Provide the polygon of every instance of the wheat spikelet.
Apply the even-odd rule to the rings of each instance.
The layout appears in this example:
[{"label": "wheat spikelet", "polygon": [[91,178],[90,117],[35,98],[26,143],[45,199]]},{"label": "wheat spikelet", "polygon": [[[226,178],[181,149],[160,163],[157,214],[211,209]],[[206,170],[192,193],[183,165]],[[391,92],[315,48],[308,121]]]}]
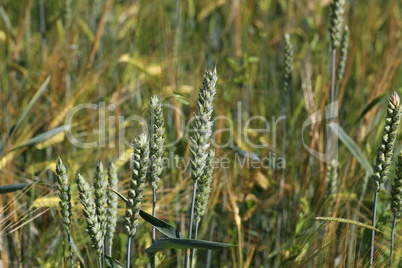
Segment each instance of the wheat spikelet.
[{"label": "wheat spikelet", "polygon": [[345,0],[334,0],[332,4],[331,5],[330,26],[330,33],[332,49],[336,49],[340,44],[342,36],[341,35],[342,26],[344,18],[343,17]]},{"label": "wheat spikelet", "polygon": [[106,210],[105,205],[106,207],[105,186],[104,173],[103,164],[100,162],[96,167],[95,175],[93,183],[95,200],[96,212],[102,231],[103,236],[105,236],[106,218]]},{"label": "wheat spikelet", "polygon": [[327,182],[326,180],[327,186],[326,193],[329,198],[333,197],[337,192],[338,188],[338,174],[337,169],[338,167],[337,162],[336,160],[332,160],[330,165],[328,165],[328,169],[326,177]]},{"label": "wheat spikelet", "polygon": [[337,80],[339,84],[342,80],[344,76],[345,69],[347,58],[348,50],[349,34],[349,30],[348,26],[345,26],[344,29],[340,46],[340,54],[339,61],[337,69]]},{"label": "wheat spikelet", "polygon": [[401,149],[398,159],[396,167],[396,176],[394,180],[394,182],[391,189],[391,197],[392,195],[391,202],[391,209],[394,215],[394,217],[398,217],[401,215],[402,209],[402,151]]},{"label": "wheat spikelet", "polygon": [[[107,205],[106,214],[106,236],[108,243],[109,247],[109,251],[111,250],[113,243],[113,238],[116,227],[117,217],[117,206],[118,204],[117,195],[111,191],[106,191],[106,201]],[[108,164],[108,187],[113,188],[111,189],[117,190],[117,186],[118,182],[117,178],[116,169],[113,163]]]},{"label": "wheat spikelet", "polygon": [[160,176],[162,172],[163,160],[164,146],[165,138],[163,137],[165,132],[164,121],[161,103],[160,99],[155,95],[151,97],[149,109],[151,119],[150,126],[150,136],[149,134],[150,142],[150,165],[148,177],[151,186],[155,191],[158,187],[158,184],[160,180]]},{"label": "wheat spikelet", "polygon": [[216,70],[212,71],[207,70],[204,75],[203,88],[200,89],[198,99],[194,122],[194,132],[192,137],[190,137],[191,145],[190,151],[191,153],[191,167],[192,171],[191,175],[193,180],[196,181],[204,175],[204,170],[206,163],[207,151],[210,146],[209,140],[212,134],[212,125],[211,116],[213,109],[213,100],[216,93],[216,80],[217,82]]},{"label": "wheat spikelet", "polygon": [[293,53],[293,48],[292,43],[291,43],[289,34],[285,34],[284,37],[284,48],[285,54],[284,56],[285,58],[282,82],[283,84],[283,90],[284,92],[288,92],[290,87],[290,85],[292,78],[293,60],[294,62]]},{"label": "wheat spikelet", "polygon": [[372,177],[376,183],[377,189],[381,189],[386,181],[388,177],[389,170],[391,163],[393,154],[393,150],[399,124],[400,120],[400,99],[397,93],[395,93],[388,99],[388,104],[387,115],[380,147],[377,152],[377,156],[376,161],[374,167],[374,173]]},{"label": "wheat spikelet", "polygon": [[79,173],[76,178],[76,182],[78,187],[80,201],[84,208],[83,213],[87,223],[87,232],[91,238],[92,244],[96,251],[99,257],[102,256],[103,248],[103,235],[101,226],[98,221],[98,217],[95,206],[94,201],[92,197],[92,190],[90,186]]},{"label": "wheat spikelet", "polygon": [[147,136],[145,134],[141,134],[134,142],[133,168],[132,175],[132,179],[130,183],[130,188],[128,192],[128,196],[126,205],[125,222],[125,227],[128,232],[130,238],[135,235],[138,222],[139,213],[141,208],[143,195],[143,191],[145,187],[146,178],[149,165],[149,144]]},{"label": "wheat spikelet", "polygon": [[59,196],[60,200],[59,203],[61,210],[62,220],[67,231],[68,232],[70,231],[71,219],[72,214],[71,213],[71,201],[70,186],[70,182],[68,177],[66,173],[66,168],[60,158],[58,158],[56,166],[57,180],[58,185],[57,185],[59,192]]}]

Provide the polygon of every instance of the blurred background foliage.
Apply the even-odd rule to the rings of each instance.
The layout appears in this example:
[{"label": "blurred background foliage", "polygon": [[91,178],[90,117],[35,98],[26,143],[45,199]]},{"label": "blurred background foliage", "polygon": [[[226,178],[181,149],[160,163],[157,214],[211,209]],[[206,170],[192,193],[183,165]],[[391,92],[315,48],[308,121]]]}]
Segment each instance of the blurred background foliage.
[{"label": "blurred background foliage", "polygon": [[[233,118],[233,129],[217,133],[217,144],[224,144],[233,137],[233,146],[266,157],[273,153],[286,160],[286,168],[282,170],[241,167],[234,165],[236,158],[232,147],[217,148],[217,158],[232,158],[230,167],[216,169],[210,205],[201,224],[200,238],[242,245],[238,248],[197,252],[199,267],[364,267],[368,262],[369,232],[349,224],[320,222],[314,217],[328,215],[325,188],[326,165],[310,155],[303,146],[302,134],[307,145],[318,151],[324,151],[324,123],[314,125],[302,131],[303,122],[314,112],[328,104],[330,83],[329,0],[260,0],[178,0],[174,1],[86,0],[47,1],[43,0],[1,0],[0,8],[0,184],[36,182],[33,186],[20,193],[0,194],[0,241],[1,261],[5,267],[53,267],[62,265],[63,245],[54,170],[58,155],[67,164],[71,179],[79,171],[87,178],[92,178],[97,162],[115,161],[119,169],[119,190],[125,194],[130,176],[127,145],[119,146],[123,139],[130,141],[141,132],[141,123],[134,121],[119,125],[119,117],[140,116],[147,119],[150,95],[157,94],[167,103],[182,110],[184,119],[170,109],[166,109],[167,143],[181,138],[176,145],[169,147],[165,157],[179,156],[188,161],[189,147],[186,137],[180,138],[183,129],[181,123],[192,117],[204,69],[216,67],[219,79],[214,115]],[[357,144],[370,164],[374,161],[376,149],[380,141],[387,97],[394,91],[401,93],[402,1],[347,0],[345,18],[351,32],[345,76],[340,87],[340,125]],[[340,144],[339,153],[340,168],[339,173],[340,189],[331,215],[370,223],[371,199],[374,183],[369,181],[366,196],[358,188],[365,184],[367,170],[359,164],[346,147]],[[261,149],[255,149],[245,143],[244,122],[253,116],[264,116],[270,121],[280,116],[283,93],[280,89],[283,63],[283,34],[290,33],[295,55],[290,111],[287,116],[289,138],[284,141],[280,134],[281,123],[268,134],[249,130],[248,137],[255,143],[268,145]],[[157,215],[185,231],[191,192],[189,170],[182,166],[178,168],[167,168],[163,173]],[[73,182],[73,236],[77,254],[92,268],[94,254],[86,234],[76,189]],[[150,227],[141,223],[135,239],[136,268],[148,262],[144,249],[150,245]],[[122,222],[125,205],[121,203],[113,256],[123,262],[127,238]],[[71,125],[66,125],[65,119],[70,109],[84,103],[105,104],[105,132],[101,130],[99,109],[85,109],[75,114]],[[382,192],[379,214],[380,229],[389,234],[388,192]],[[183,252],[173,250],[159,254],[163,267],[181,265]],[[377,237],[377,263],[387,261],[388,235]],[[64,129],[69,129],[82,142],[97,142],[99,146],[92,148],[78,148],[66,138]],[[284,193],[282,202],[278,203],[278,183],[282,173],[284,177]],[[231,127],[227,120],[217,119],[214,124],[215,130]],[[144,210],[151,210],[151,189],[145,191]],[[283,215],[282,230],[278,238],[276,221],[279,212]],[[265,128],[263,120],[252,120],[251,129]],[[286,143],[286,155],[281,155],[280,144]],[[401,149],[400,134],[397,141],[397,150]],[[402,255],[399,248],[395,264]]]}]

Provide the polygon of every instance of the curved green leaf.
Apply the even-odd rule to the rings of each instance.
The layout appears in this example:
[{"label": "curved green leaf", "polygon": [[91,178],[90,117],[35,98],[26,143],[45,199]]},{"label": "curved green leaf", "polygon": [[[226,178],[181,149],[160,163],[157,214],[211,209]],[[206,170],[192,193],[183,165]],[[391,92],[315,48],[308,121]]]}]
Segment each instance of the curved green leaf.
[{"label": "curved green leaf", "polygon": [[350,136],[344,131],[342,127],[338,125],[337,127],[334,126],[330,124],[331,125],[329,125],[333,132],[338,130],[338,136],[339,138],[342,142],[358,161],[363,167],[365,170],[371,174],[373,173],[373,169],[372,166],[363,154],[359,147],[358,146]]},{"label": "curved green leaf", "polygon": [[[168,223],[158,218],[153,216],[142,210],[140,210],[140,215],[142,218],[153,226],[160,232],[170,238],[177,238],[179,239],[184,237],[176,228],[172,226]],[[127,202],[127,198],[125,198],[122,194],[115,190],[109,187],[109,190],[113,191],[116,194],[125,202]]]},{"label": "curved green leaf", "polygon": [[364,116],[367,113],[384,98],[386,94],[385,93],[379,96],[369,103],[360,115],[358,119],[357,118],[357,122],[361,120]]},{"label": "curved green leaf", "polygon": [[48,131],[38,135],[30,139],[22,144],[15,147],[11,150],[15,150],[25,146],[27,146],[43,142],[50,139],[61,132],[62,132],[70,128],[71,124],[67,124]]},{"label": "curved green leaf", "polygon": [[158,218],[153,216],[142,210],[140,210],[140,215],[143,219],[149,223],[162,233],[164,234],[170,238],[184,238],[184,236],[175,228],[166,222]]},{"label": "curved green leaf", "polygon": [[187,239],[183,239],[168,238],[164,239],[160,239],[154,242],[150,247],[144,251],[149,254],[153,254],[159,251],[167,249],[196,249],[213,250],[231,247],[235,247],[236,245],[203,240]]},{"label": "curved green leaf", "polygon": [[32,184],[33,183],[16,183],[18,184],[13,184],[0,186],[0,194],[3,194],[16,191],[21,190],[26,187]]}]

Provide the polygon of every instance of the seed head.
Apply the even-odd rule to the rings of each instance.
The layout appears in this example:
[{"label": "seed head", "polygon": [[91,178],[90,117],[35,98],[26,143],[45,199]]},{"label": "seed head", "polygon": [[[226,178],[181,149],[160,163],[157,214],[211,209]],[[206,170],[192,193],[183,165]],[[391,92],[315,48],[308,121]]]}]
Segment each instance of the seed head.
[{"label": "seed head", "polygon": [[136,228],[138,224],[138,220],[140,211],[142,205],[143,193],[145,186],[146,179],[149,165],[149,142],[147,137],[145,134],[141,134],[134,142],[133,167],[132,174],[132,179],[130,183],[130,188],[128,192],[128,196],[126,205],[125,222],[125,227],[128,232],[130,237],[134,236],[136,232]]},{"label": "seed head", "polygon": [[395,93],[388,99],[388,104],[387,115],[382,138],[380,146],[377,152],[377,156],[375,164],[373,169],[374,173],[372,177],[376,183],[377,189],[378,190],[382,188],[388,178],[389,169],[392,161],[393,151],[395,141],[400,121],[400,99],[397,93]]}]

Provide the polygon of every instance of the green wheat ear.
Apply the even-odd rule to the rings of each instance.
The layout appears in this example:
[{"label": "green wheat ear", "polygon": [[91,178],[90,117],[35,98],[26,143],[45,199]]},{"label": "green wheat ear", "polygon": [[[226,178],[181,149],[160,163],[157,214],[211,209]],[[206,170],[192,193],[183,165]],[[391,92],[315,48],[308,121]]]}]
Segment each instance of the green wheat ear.
[{"label": "green wheat ear", "polygon": [[396,168],[396,176],[394,180],[394,182],[391,189],[391,197],[392,195],[391,202],[391,209],[394,215],[394,217],[398,217],[401,215],[402,209],[402,149],[399,154],[397,163]]},{"label": "green wheat ear", "polygon": [[70,186],[70,182],[68,177],[66,173],[66,168],[60,158],[58,158],[56,166],[57,180],[58,185],[57,185],[59,192],[59,196],[60,200],[59,204],[61,209],[62,220],[66,229],[69,233],[70,229],[71,223],[71,201]]},{"label": "green wheat ear", "polygon": [[130,184],[130,188],[128,192],[128,196],[126,205],[125,222],[125,227],[130,237],[134,236],[136,232],[136,228],[138,224],[138,220],[140,211],[142,205],[143,193],[145,186],[146,178],[149,165],[149,144],[147,136],[145,134],[141,134],[134,142],[133,168],[132,173],[132,178]]},{"label": "green wheat ear", "polygon": [[340,46],[340,54],[339,61],[337,69],[337,83],[339,84],[342,80],[344,76],[345,69],[347,58],[348,50],[349,34],[350,34],[348,26],[345,26],[344,29]]},{"label": "green wheat ear", "polygon": [[330,26],[330,33],[332,49],[336,49],[340,44],[342,36],[341,34],[342,26],[344,18],[343,17],[345,0],[334,0],[332,4],[331,5]]},{"label": "green wheat ear", "polygon": [[151,120],[150,125],[150,136],[149,134],[150,142],[150,158],[149,179],[150,184],[153,190],[155,190],[158,188],[158,184],[160,180],[160,176],[162,172],[163,162],[164,144],[165,140],[164,136],[165,130],[164,124],[164,120],[161,103],[160,99],[155,95],[151,97],[149,109],[150,116]]},{"label": "green wheat ear", "polygon": [[283,91],[285,92],[289,91],[290,85],[292,78],[293,60],[294,62],[293,53],[293,47],[290,39],[290,35],[285,33],[284,38],[284,52],[285,64],[283,73],[283,77],[282,81],[283,85]]},{"label": "green wheat ear", "polygon": [[105,236],[106,218],[106,210],[105,205],[106,207],[105,186],[104,171],[103,164],[100,162],[96,167],[94,181],[93,180],[94,192],[95,200],[96,212],[102,231],[103,237]]},{"label": "green wheat ear", "polygon": [[337,193],[338,189],[338,174],[337,170],[338,166],[338,163],[334,158],[329,166],[328,164],[328,169],[326,178],[327,182],[327,186],[326,193],[328,197],[329,198],[333,199],[334,195]]},{"label": "green wheat ear", "polygon": [[376,183],[377,189],[381,189],[384,185],[388,178],[389,170],[392,160],[394,144],[396,139],[397,131],[399,126],[400,120],[400,99],[397,93],[395,93],[388,99],[388,104],[387,115],[382,138],[380,147],[377,152],[377,156],[376,161],[374,167],[374,173],[372,177]]},{"label": "green wheat ear", "polygon": [[[116,227],[117,217],[117,211],[118,199],[117,201],[118,196],[110,190],[106,192],[106,201],[107,205],[106,214],[106,236],[108,244],[109,250],[109,255],[111,254],[111,250],[113,243],[113,239]],[[116,169],[113,163],[108,164],[108,172],[107,170],[108,178],[108,186],[112,189],[117,190],[118,179],[117,178]]]},{"label": "green wheat ear", "polygon": [[402,149],[399,154],[398,159],[396,166],[396,176],[394,180],[393,184],[391,188],[391,210],[394,216],[392,226],[391,236],[390,255],[390,260],[389,265],[391,268],[393,261],[394,244],[395,238],[395,231],[397,223],[397,218],[401,215],[402,209]]},{"label": "green wheat ear", "polygon": [[71,210],[71,202],[70,185],[70,181],[68,176],[66,172],[66,168],[61,159],[59,157],[56,165],[57,181],[57,185],[59,192],[59,196],[60,200],[59,204],[61,210],[62,220],[67,236],[69,250],[70,258],[73,267],[73,259],[71,241],[71,233],[70,229],[71,225],[71,219],[72,215]]},{"label": "green wheat ear", "polygon": [[204,75],[203,88],[200,88],[197,105],[197,110],[194,116],[195,118],[193,126],[194,132],[193,136],[190,137],[191,145],[190,151],[191,153],[191,170],[192,168],[191,176],[194,182],[203,176],[206,163],[207,151],[210,146],[209,140],[212,134],[212,124],[211,117],[213,110],[213,102],[216,92],[216,85],[217,79],[216,70],[212,71],[207,70]]},{"label": "green wheat ear", "polygon": [[98,218],[93,198],[92,197],[92,190],[90,186],[82,176],[79,173],[76,178],[76,182],[78,187],[79,192],[79,196],[81,203],[84,207],[83,214],[86,220],[88,229],[86,229],[91,239],[93,246],[97,252],[99,259],[102,255],[103,245],[103,235],[101,226],[99,222],[98,223]]}]

